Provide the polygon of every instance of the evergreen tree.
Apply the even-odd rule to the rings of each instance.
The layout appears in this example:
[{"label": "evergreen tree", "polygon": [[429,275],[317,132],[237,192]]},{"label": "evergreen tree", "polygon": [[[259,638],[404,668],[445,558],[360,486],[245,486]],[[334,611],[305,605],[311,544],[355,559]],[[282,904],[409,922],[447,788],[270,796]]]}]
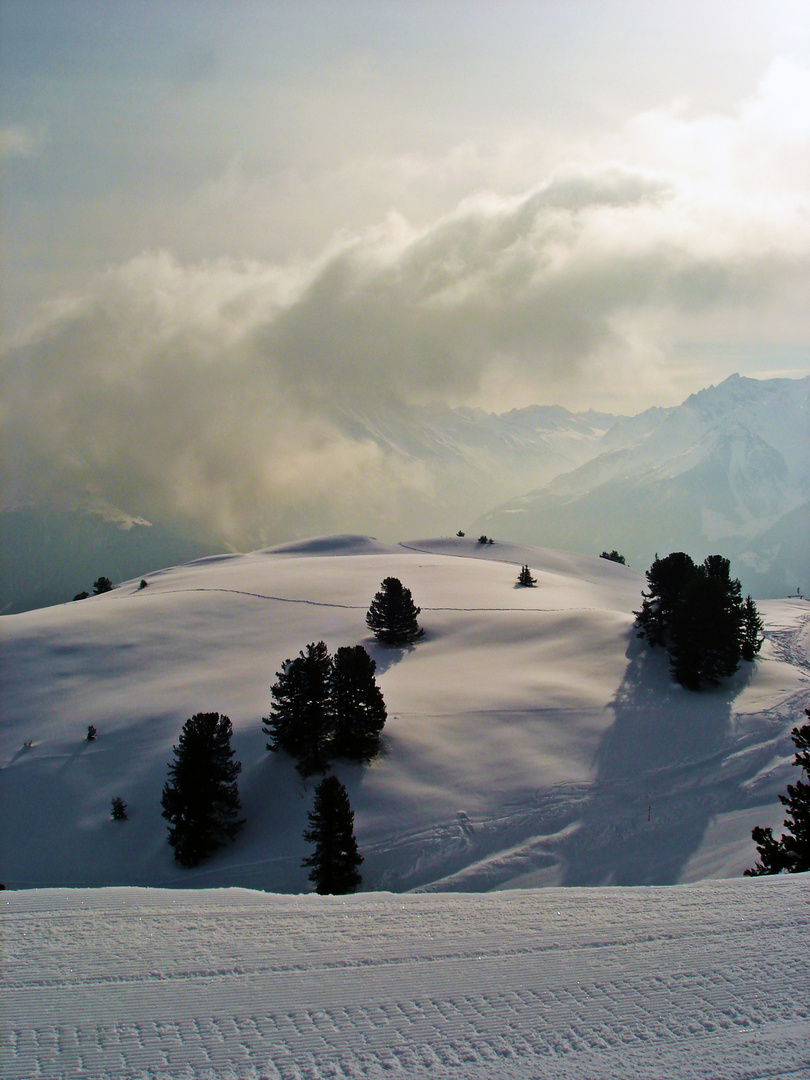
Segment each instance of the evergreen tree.
[{"label": "evergreen tree", "polygon": [[241,807],[237,787],[237,778],[242,765],[234,760],[231,746],[232,726],[229,717],[215,713],[197,713],[185,723],[174,751],[175,759],[169,766],[169,778],[162,792],[162,816],[169,821],[169,843],[175,850],[175,860],[186,867],[195,866],[226,842],[233,839],[245,820],[237,818]]},{"label": "evergreen tree", "polygon": [[127,807],[120,795],[112,798],[111,807],[111,816],[113,820],[119,821],[127,819]]},{"label": "evergreen tree", "polygon": [[740,596],[740,582],[731,578],[729,560],[719,555],[709,556],[702,565],[696,566],[688,555],[678,551],[662,559],[656,558],[647,574],[649,591],[643,594],[642,609],[636,613],[640,636],[646,637],[652,646],[663,645],[668,649],[673,677],[682,685],[697,690],[704,683],[715,685],[738,670],[744,636],[745,611]]},{"label": "evergreen tree", "polygon": [[657,555],[646,575],[649,592],[642,592],[643,601],[641,610],[636,613],[639,636],[646,637],[651,646],[664,645],[666,641],[666,633],[687,584],[693,577],[696,569],[693,561],[687,553],[675,552],[660,560]]},{"label": "evergreen tree", "polygon": [[518,584],[525,587],[532,587],[536,585],[536,578],[533,577],[528,565],[523,565],[517,579]]},{"label": "evergreen tree", "polygon": [[328,763],[328,745],[331,735],[331,706],[329,692],[332,663],[325,642],[308,644],[296,659],[286,661],[277,675],[277,681],[272,688],[271,716],[265,718],[262,730],[271,737],[266,749],[276,752],[283,750],[298,760],[297,768],[304,776],[324,770]]},{"label": "evergreen tree", "polygon": [[333,730],[332,753],[336,756],[361,761],[370,761],[379,751],[380,737],[387,715],[382,693],[375,680],[376,663],[361,645],[339,648],[334,657],[331,675],[330,690]]},{"label": "evergreen tree", "polygon": [[622,565],[626,565],[625,557],[614,549],[609,552],[603,551],[599,557]]},{"label": "evergreen tree", "polygon": [[[784,872],[797,873],[810,871],[810,782],[800,779],[794,784],[788,784],[786,796],[779,795],[780,802],[787,808],[787,815],[783,823],[787,832],[782,835],[779,841],[775,840],[771,828],[754,827],[752,837],[757,846],[760,860],[754,868],[745,871],[745,876],[757,876]],[[805,709],[808,720],[804,725],[793,729],[791,734],[796,750],[792,764],[802,767],[802,777],[810,777],[810,709]]]},{"label": "evergreen tree", "polygon": [[413,642],[422,636],[423,632],[416,619],[422,609],[414,605],[411,592],[396,578],[390,577],[382,581],[381,588],[375,595],[366,616],[366,624],[382,642],[395,645],[405,645]]},{"label": "evergreen tree", "polygon": [[354,817],[345,787],[332,775],[323,779],[315,790],[314,807],[308,814],[310,826],[303,834],[305,841],[315,844],[314,853],[304,859],[302,865],[311,868],[309,876],[319,894],[343,894],[352,892],[361,884],[361,876],[358,869],[363,860],[358,851],[353,829]]},{"label": "evergreen tree", "polygon": [[671,617],[669,632],[669,648],[673,675],[680,684],[691,689],[698,689],[703,681],[716,686],[738,669],[740,658],[740,633],[742,621],[742,607],[739,596],[740,586],[738,581],[730,578],[728,560],[712,555],[701,567],[696,567],[694,573],[685,586]]},{"label": "evergreen tree", "polygon": [[741,649],[742,659],[751,663],[759,652],[764,639],[762,635],[763,629],[763,624],[753,600],[749,594],[746,598],[743,608],[743,619]]},{"label": "evergreen tree", "polygon": [[109,577],[101,576],[93,584],[93,594],[98,595],[102,593],[108,592],[113,590],[113,585]]}]

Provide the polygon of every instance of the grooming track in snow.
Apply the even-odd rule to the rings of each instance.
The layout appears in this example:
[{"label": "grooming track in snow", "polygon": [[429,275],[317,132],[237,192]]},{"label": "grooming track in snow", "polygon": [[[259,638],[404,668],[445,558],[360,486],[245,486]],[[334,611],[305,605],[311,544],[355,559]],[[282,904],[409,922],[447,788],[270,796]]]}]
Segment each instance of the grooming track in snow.
[{"label": "grooming track in snow", "polygon": [[810,1001],[806,995],[810,943],[810,880],[801,876],[663,888],[525,890],[484,895],[367,894],[344,898],[283,896],[239,890],[181,891],[127,889],[32,891],[6,895],[3,902],[6,973],[2,1025],[2,1073],[6,1080],[79,1080],[285,1080],[400,1077],[596,1080],[677,1077],[681,1080],[753,1080],[810,1076]]}]

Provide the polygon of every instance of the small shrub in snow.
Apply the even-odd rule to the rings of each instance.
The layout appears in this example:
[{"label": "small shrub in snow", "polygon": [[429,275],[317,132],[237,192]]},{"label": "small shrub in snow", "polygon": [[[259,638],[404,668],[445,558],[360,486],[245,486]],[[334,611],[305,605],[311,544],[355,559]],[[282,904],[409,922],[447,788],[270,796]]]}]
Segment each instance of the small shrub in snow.
[{"label": "small shrub in snow", "polygon": [[108,592],[113,590],[113,585],[109,577],[101,576],[93,584],[93,591],[94,595],[97,595]]},{"label": "small shrub in snow", "polygon": [[621,565],[625,565],[625,557],[614,549],[610,552],[604,551],[600,554],[600,558],[617,563]]},{"label": "small shrub in snow", "polygon": [[82,600],[89,597],[89,593],[87,591],[83,591],[76,594],[73,598],[74,601]]},{"label": "small shrub in snow", "polygon": [[518,584],[525,587],[532,587],[536,585],[537,581],[532,575],[528,565],[523,565],[518,575],[517,582]]},{"label": "small shrub in snow", "polygon": [[87,733],[86,737],[87,741],[94,741],[97,736],[97,731],[94,725],[90,724],[87,729]]},{"label": "small shrub in snow", "polygon": [[139,584],[139,590],[142,590],[148,587],[148,583],[145,579],[141,579],[141,580]]}]

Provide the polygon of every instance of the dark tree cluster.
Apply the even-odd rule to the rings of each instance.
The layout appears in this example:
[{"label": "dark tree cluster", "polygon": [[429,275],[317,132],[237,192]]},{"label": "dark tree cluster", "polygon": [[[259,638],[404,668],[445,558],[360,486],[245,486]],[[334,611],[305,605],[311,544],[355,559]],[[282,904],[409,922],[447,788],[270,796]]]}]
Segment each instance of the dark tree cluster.
[{"label": "dark tree cluster", "polygon": [[411,644],[423,635],[423,631],[419,626],[417,617],[422,610],[414,604],[410,589],[404,587],[399,579],[389,576],[381,584],[380,590],[375,594],[366,616],[366,623],[379,640],[386,644],[397,645]]},{"label": "dark tree cluster", "polygon": [[688,689],[699,689],[704,682],[715,686],[738,670],[740,659],[753,660],[762,643],[762,624],[751,596],[742,601],[740,581],[731,578],[729,560],[719,555],[711,555],[699,566],[685,552],[675,552],[662,559],[656,558],[647,573],[648,591],[644,592],[641,610],[636,612],[639,635],[646,638],[652,646],[663,645],[669,653],[673,678]]},{"label": "dark tree cluster", "polygon": [[607,551],[601,551],[600,558],[617,563],[621,565],[626,565],[626,561],[624,556],[614,549],[609,552]]},{"label": "dark tree cluster", "polygon": [[[99,595],[113,590],[114,586],[111,580],[105,576],[100,576],[93,584],[93,595]],[[85,589],[73,597],[74,601],[85,599],[90,595]]]},{"label": "dark tree cluster", "polygon": [[263,718],[263,732],[271,737],[266,747],[273,752],[283,751],[297,759],[297,767],[303,776],[325,771],[333,759],[342,758],[362,762],[370,761],[379,752],[381,732],[387,716],[384,700],[375,678],[376,663],[361,645],[340,647],[333,657],[329,655],[325,642],[308,644],[297,657],[284,663],[272,688],[272,703],[270,716]]},{"label": "dark tree cluster", "polygon": [[[800,778],[796,783],[787,785],[787,794],[779,796],[780,801],[787,809],[787,816],[782,824],[786,830],[777,842],[771,828],[755,827],[751,833],[761,859],[753,868],[745,871],[745,876],[755,876],[784,873],[797,873],[810,871],[810,782]],[[802,768],[802,777],[810,778],[810,709],[805,709],[808,720],[805,724],[792,730],[791,736],[796,748],[793,764]]]},{"label": "dark tree cluster", "polygon": [[173,748],[175,757],[168,767],[169,778],[163,789],[161,815],[169,821],[169,844],[175,849],[175,860],[185,867],[194,867],[228,841],[232,841],[244,822],[239,816],[241,805],[237,788],[237,778],[242,765],[233,759],[234,752],[231,746],[232,726],[229,718],[216,712],[196,714],[185,722],[177,745]]}]

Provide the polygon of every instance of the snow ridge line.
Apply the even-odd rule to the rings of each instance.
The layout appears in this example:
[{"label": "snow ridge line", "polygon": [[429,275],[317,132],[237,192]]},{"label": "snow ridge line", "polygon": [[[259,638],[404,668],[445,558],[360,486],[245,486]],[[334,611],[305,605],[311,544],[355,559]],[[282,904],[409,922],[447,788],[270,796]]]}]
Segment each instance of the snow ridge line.
[{"label": "snow ridge line", "polygon": [[[200,587],[191,589],[169,589],[161,591],[161,595],[188,593],[224,593],[277,602],[347,610],[355,610],[364,611],[368,610],[367,605],[344,604],[299,598],[290,598],[233,589]],[[578,607],[569,606],[548,608],[499,607],[422,606],[421,611],[517,613],[547,613],[604,611],[606,609],[588,606]]]}]

